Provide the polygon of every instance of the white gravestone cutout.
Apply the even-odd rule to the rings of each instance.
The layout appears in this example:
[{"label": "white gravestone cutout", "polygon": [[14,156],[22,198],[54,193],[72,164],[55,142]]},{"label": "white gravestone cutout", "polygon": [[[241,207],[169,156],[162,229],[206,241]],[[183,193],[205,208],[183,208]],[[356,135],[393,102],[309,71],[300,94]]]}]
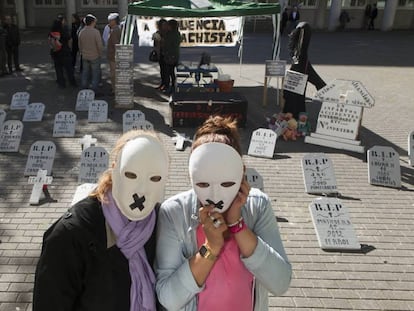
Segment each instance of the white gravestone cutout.
[{"label": "white gravestone cutout", "polygon": [[5,120],[7,114],[6,113],[3,109],[0,109],[0,128],[1,128]]},{"label": "white gravestone cutout", "polygon": [[18,120],[8,120],[3,123],[0,133],[0,152],[18,152],[23,130],[23,123]]},{"label": "white gravestone cutout", "polygon": [[399,155],[392,147],[382,146],[375,146],[367,151],[368,157],[368,178],[370,184],[397,188],[401,188],[401,172],[400,168]]},{"label": "white gravestone cutout", "polygon": [[31,146],[28,157],[24,174],[26,176],[31,176],[35,175],[39,169],[45,170],[47,171],[47,175],[51,175],[54,160],[56,151],[56,145],[51,141],[35,141]]},{"label": "white gravestone cutout", "polygon": [[31,194],[29,201],[30,204],[38,204],[40,199],[41,194],[43,190],[43,185],[48,185],[52,183],[53,179],[53,177],[49,176],[47,176],[47,171],[45,170],[40,169],[39,171],[38,169],[36,176],[30,176],[28,180],[28,184],[33,184],[33,186]]},{"label": "white gravestone cutout", "polygon": [[274,151],[276,143],[277,135],[276,133],[269,129],[261,128],[253,131],[250,142],[248,151],[248,155],[269,158],[273,158]]},{"label": "white gravestone cutout", "polygon": [[97,141],[97,139],[92,137],[92,135],[84,135],[79,141],[79,142],[81,145],[82,150],[84,150],[90,147],[95,145]]},{"label": "white gravestone cutout", "polygon": [[256,169],[252,168],[246,168],[245,174],[248,182],[251,187],[256,188],[262,191],[264,191],[264,184],[262,176],[258,173]]},{"label": "white gravestone cutout", "polygon": [[55,115],[54,125],[53,132],[53,137],[75,137],[76,117],[77,119],[76,114],[70,111],[61,111]]},{"label": "white gravestone cutout", "polygon": [[27,107],[24,114],[23,119],[24,122],[37,122],[42,120],[45,107],[46,106],[42,103],[32,103],[27,106]]},{"label": "white gravestone cutout", "polygon": [[413,131],[409,134],[408,139],[408,148],[409,164],[410,166],[414,166],[414,131]]},{"label": "white gravestone cutout", "polygon": [[28,92],[17,92],[13,95],[10,108],[12,110],[25,110],[29,103],[30,95]]},{"label": "white gravestone cutout", "polygon": [[284,77],[283,89],[288,91],[302,95],[305,93],[306,86],[308,77],[308,75],[298,72],[290,70],[288,70],[287,69],[285,79]]},{"label": "white gravestone cutout", "polygon": [[109,155],[103,147],[98,147],[94,146],[83,150],[81,157],[79,174],[78,181],[80,183],[96,183],[101,175],[108,167],[109,159]]},{"label": "white gravestone cutout", "polygon": [[139,110],[127,110],[123,115],[123,133],[127,132],[128,131],[132,128],[132,124],[133,124],[138,121],[143,120],[145,120],[145,114]]},{"label": "white gravestone cutout", "polygon": [[302,158],[302,167],[304,180],[305,190],[308,193],[337,193],[337,185],[332,161],[325,154],[321,153],[313,153],[307,154]]},{"label": "white gravestone cutout", "polygon": [[108,103],[104,100],[95,100],[89,105],[88,116],[88,122],[93,123],[103,123],[107,122],[108,118]]},{"label": "white gravestone cutout", "polygon": [[339,199],[335,198],[316,198],[309,206],[309,208],[319,244],[322,249],[339,250],[357,250],[361,249],[361,246],[354,231],[347,208],[343,205]]},{"label": "white gravestone cutout", "polygon": [[86,198],[97,186],[97,184],[95,183],[86,183],[79,185],[76,189],[74,196],[72,200],[71,205],[72,206],[78,202]]},{"label": "white gravestone cutout", "polygon": [[89,104],[93,101],[95,97],[95,93],[93,90],[89,89],[84,89],[79,91],[77,97],[76,106],[75,110],[78,111],[89,111]]}]

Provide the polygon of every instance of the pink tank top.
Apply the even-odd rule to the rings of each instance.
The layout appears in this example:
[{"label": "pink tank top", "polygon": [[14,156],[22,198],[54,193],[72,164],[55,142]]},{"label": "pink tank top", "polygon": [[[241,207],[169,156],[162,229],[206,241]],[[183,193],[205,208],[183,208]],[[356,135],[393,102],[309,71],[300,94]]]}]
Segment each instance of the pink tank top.
[{"label": "pink tank top", "polygon": [[[253,275],[244,265],[240,259],[240,252],[236,241],[233,236],[228,240],[226,240],[222,250],[211,271],[205,283],[205,289],[198,294],[198,311],[217,310],[228,310],[249,311],[253,311]],[[201,224],[197,229],[197,243],[199,248],[205,241],[205,236]]]}]

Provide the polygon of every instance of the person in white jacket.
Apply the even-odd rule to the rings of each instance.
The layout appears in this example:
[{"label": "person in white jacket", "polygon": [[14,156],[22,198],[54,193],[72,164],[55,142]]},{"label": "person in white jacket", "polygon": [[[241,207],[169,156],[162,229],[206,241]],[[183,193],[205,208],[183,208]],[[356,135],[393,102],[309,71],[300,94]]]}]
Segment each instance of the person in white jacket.
[{"label": "person in white jacket", "polygon": [[276,220],[269,198],[259,190],[250,187],[245,177],[236,122],[217,116],[206,121],[196,132],[189,162],[189,172],[193,189],[176,195],[164,202],[161,206],[158,220],[155,270],[156,274],[156,292],[160,303],[168,310],[218,310],[259,311],[268,309],[268,291],[279,296],[289,288],[292,270],[283,247]]}]

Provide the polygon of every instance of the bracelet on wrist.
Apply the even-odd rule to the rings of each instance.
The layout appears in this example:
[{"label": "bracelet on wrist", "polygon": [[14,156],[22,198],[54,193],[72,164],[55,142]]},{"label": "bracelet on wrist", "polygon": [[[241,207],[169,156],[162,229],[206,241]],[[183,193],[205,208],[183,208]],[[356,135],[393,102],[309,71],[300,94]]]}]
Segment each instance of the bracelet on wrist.
[{"label": "bracelet on wrist", "polygon": [[247,227],[243,219],[241,219],[241,221],[237,222],[239,223],[231,227],[228,227],[230,232],[233,234],[236,234],[246,229]]},{"label": "bracelet on wrist", "polygon": [[243,217],[240,217],[236,222],[229,224],[227,224],[227,227],[232,228],[230,227],[234,227],[240,224],[240,223],[243,219]]}]

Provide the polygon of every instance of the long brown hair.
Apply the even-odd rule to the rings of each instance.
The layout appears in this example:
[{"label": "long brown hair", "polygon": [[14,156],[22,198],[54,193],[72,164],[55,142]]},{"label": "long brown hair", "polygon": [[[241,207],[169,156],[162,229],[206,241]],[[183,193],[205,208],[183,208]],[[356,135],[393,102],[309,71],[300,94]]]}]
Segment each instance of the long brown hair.
[{"label": "long brown hair", "polygon": [[217,142],[224,143],[231,146],[242,156],[240,141],[240,137],[237,126],[237,119],[228,118],[224,118],[220,116],[213,116],[206,120],[201,127],[198,128],[195,134],[194,139],[192,146],[192,150],[193,150],[202,144],[212,142]]},{"label": "long brown hair", "polygon": [[[117,141],[114,148],[111,153],[112,163],[115,163],[120,153],[127,142],[134,139],[139,137],[146,136],[153,137],[160,141],[160,140],[156,133],[152,131],[135,130],[131,130],[123,134]],[[102,202],[105,201],[105,193],[112,188],[112,170],[113,164],[112,166],[104,172],[99,179],[97,186],[94,190],[90,195],[90,196],[98,198],[98,200]]]}]

